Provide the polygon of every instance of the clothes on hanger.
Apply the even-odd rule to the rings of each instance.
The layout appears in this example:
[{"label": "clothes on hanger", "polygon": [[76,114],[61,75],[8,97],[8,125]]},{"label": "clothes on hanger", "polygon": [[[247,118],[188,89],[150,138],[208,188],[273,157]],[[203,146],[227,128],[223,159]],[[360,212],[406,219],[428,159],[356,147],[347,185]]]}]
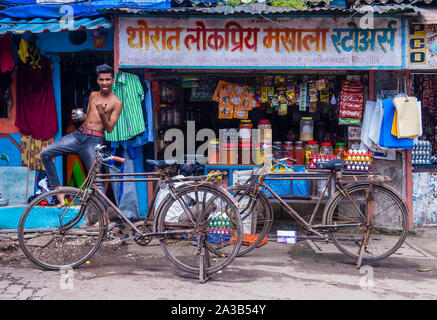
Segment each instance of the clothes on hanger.
[{"label": "clothes on hanger", "polygon": [[42,68],[41,61],[41,56],[38,49],[37,48],[34,41],[30,41],[28,42],[23,39],[21,39],[20,44],[18,51],[18,55],[22,63],[29,65],[34,69],[40,69]]},{"label": "clothes on hanger", "polygon": [[21,135],[21,155],[22,165],[29,168],[32,170],[46,171],[45,170],[44,166],[40,158],[40,152],[48,146],[54,142],[54,138],[52,137],[46,140],[38,140],[34,139],[29,135]]},{"label": "clothes on hanger", "polygon": [[55,135],[58,130],[58,122],[52,80],[51,64],[48,58],[41,56],[40,61],[41,68],[36,68],[32,65],[26,64],[20,61],[17,68],[17,88],[16,119],[15,124],[20,130],[23,135],[31,135],[33,139],[40,140],[46,140]]},{"label": "clothes on hanger", "polygon": [[146,128],[144,123],[142,103],[144,99],[144,91],[138,76],[137,75],[120,71],[115,77],[115,82],[112,89],[115,95],[119,98],[123,105],[122,111],[118,120],[111,134],[105,131],[105,139],[108,141],[121,141],[128,140],[144,132]]},{"label": "clothes on hanger", "polygon": [[11,42],[9,34],[4,36],[0,37],[0,69],[1,73],[9,72],[13,70],[15,63],[13,55],[13,51]]}]

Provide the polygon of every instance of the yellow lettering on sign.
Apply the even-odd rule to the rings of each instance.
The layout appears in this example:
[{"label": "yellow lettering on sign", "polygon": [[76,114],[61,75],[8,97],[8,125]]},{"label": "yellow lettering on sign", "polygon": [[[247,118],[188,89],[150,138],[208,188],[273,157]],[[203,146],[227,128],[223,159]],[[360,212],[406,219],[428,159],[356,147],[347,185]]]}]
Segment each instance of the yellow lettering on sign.
[{"label": "yellow lettering on sign", "polygon": [[427,52],[426,39],[427,41],[426,32],[426,26],[419,24],[410,25],[409,44],[409,65],[427,65]]}]

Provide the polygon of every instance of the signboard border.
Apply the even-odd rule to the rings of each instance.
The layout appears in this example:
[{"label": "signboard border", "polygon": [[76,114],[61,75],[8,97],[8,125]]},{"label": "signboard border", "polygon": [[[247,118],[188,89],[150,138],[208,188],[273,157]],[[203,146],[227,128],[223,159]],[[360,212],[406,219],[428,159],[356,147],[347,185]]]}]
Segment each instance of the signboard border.
[{"label": "signboard border", "polygon": [[[149,69],[202,69],[219,70],[228,69],[241,70],[260,69],[264,70],[268,69],[277,70],[294,70],[292,69],[301,70],[386,70],[404,70],[406,67],[406,18],[402,16],[390,15],[384,15],[380,16],[376,16],[375,19],[388,18],[393,18],[401,20],[401,46],[402,56],[400,65],[375,67],[375,66],[319,66],[315,67],[301,66],[193,66],[163,65],[159,66],[153,65],[125,65],[117,63],[119,68],[132,69],[140,68]],[[145,18],[153,18],[157,19],[162,18],[173,18],[177,19],[186,18],[212,18],[235,19],[253,18],[255,16],[251,14],[244,14],[236,16],[230,15],[225,16],[221,15],[195,15],[185,14],[176,17],[170,14],[160,14],[159,16],[151,14],[143,14],[139,15],[119,15],[118,24],[121,18],[130,18],[134,19]],[[265,15],[262,17],[271,18],[325,18],[342,17],[347,18],[351,15],[305,15],[287,14],[285,15]],[[117,34],[118,53],[120,49],[119,44],[119,36]],[[358,14],[353,17],[361,17],[365,14]],[[119,28],[119,25],[115,27]]]}]

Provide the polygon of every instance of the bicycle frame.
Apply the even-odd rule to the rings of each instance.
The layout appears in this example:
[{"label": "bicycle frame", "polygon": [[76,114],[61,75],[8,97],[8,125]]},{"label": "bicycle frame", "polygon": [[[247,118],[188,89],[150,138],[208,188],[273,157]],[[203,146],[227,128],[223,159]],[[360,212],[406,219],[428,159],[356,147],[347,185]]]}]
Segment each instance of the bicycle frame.
[{"label": "bicycle frame", "polygon": [[[342,182],[343,175],[342,171],[337,172],[329,170],[318,170],[302,173],[291,172],[273,173],[267,173],[260,168],[258,172],[254,173],[248,181],[249,189],[254,191],[254,198],[257,198],[259,192],[263,192],[261,188],[265,188],[280,204],[292,218],[293,218],[307,230],[314,234],[327,240],[327,235],[322,234],[334,229],[344,227],[361,227],[371,223],[373,219],[372,214],[372,209],[370,216],[364,217],[358,203],[351,197]],[[312,181],[327,180],[318,198],[314,209],[308,222],[279,195],[266,184],[264,180],[308,180]],[[355,208],[363,218],[363,223],[354,223],[330,225],[326,225],[326,211],[323,213],[322,224],[313,224],[321,205],[330,186],[332,195],[336,191],[341,193],[349,199]],[[369,174],[350,174],[352,181],[372,184],[375,182],[369,179]],[[253,200],[250,209],[250,210],[242,216],[242,220],[249,215],[255,204]],[[368,198],[370,206],[373,207],[373,200],[369,193]],[[334,197],[330,196],[326,205],[327,208],[330,202]],[[320,229],[320,232],[314,229]],[[247,210],[246,207],[243,212]]]},{"label": "bicycle frame", "polygon": [[[113,209],[117,216],[131,228],[134,232],[134,236],[122,240],[124,241],[141,237],[154,237],[159,236],[180,234],[195,231],[188,229],[176,231],[156,232],[156,219],[158,218],[158,214],[154,216],[152,213],[155,208],[156,200],[160,186],[163,183],[167,185],[172,196],[177,199],[181,207],[190,219],[192,223],[195,223],[195,218],[182,198],[176,197],[177,189],[173,184],[181,181],[188,182],[192,182],[203,179],[207,176],[188,177],[180,179],[166,179],[166,177],[163,173],[157,172],[127,173],[99,173],[103,162],[96,160],[88,174],[89,182],[86,186],[86,190],[85,194],[95,195],[100,202],[104,201],[107,205]],[[154,225],[153,232],[141,232],[118,208],[96,185],[96,183],[115,182],[157,182],[159,183],[155,186],[154,194],[143,223]],[[131,177],[133,176],[150,176],[152,177],[140,178],[131,178],[125,179],[122,177]],[[150,220],[153,215],[153,221]],[[157,211],[159,213],[159,206]]]}]

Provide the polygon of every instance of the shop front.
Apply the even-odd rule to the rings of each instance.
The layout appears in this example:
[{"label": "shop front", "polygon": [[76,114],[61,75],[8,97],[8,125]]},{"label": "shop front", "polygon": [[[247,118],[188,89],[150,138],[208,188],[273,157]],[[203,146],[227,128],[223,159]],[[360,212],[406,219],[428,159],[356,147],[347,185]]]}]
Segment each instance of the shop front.
[{"label": "shop front", "polygon": [[[223,184],[232,185],[244,182],[250,172],[263,163],[263,152],[270,152],[277,158],[289,157],[298,160],[295,164],[286,163],[272,170],[303,171],[313,168],[316,161],[325,161],[337,157],[345,159],[345,170],[352,172],[367,172],[375,169],[392,177],[394,186],[408,199],[408,153],[409,145],[398,146],[391,150],[363,143],[369,132],[362,133],[363,124],[371,122],[365,112],[369,104],[376,104],[377,98],[393,99],[395,95],[405,93],[405,68],[407,19],[401,16],[375,16],[373,29],[362,28],[361,16],[353,17],[342,15],[270,15],[261,18],[250,15],[239,16],[187,15],[183,18],[169,15],[160,17],[156,15],[117,16],[115,31],[115,66],[117,70],[134,74],[142,73],[150,83],[154,115],[154,158],[159,159],[175,159],[182,162],[193,161],[193,167],[201,165],[199,172],[221,169],[229,172]],[[290,196],[290,200],[310,199],[318,193],[318,186],[307,181],[282,182],[272,181],[272,185],[278,193]]]},{"label": "shop front", "polygon": [[[50,20],[29,18],[26,25],[22,21],[15,25],[8,19],[0,19],[0,23],[2,27],[0,37],[2,44],[0,51],[3,57],[10,55],[10,60],[2,59],[2,76],[0,128],[0,151],[7,160],[0,163],[0,171],[3,177],[0,182],[1,193],[9,200],[9,204],[24,204],[39,190],[46,190],[47,185],[38,183],[44,179],[44,169],[39,154],[44,148],[72,130],[71,110],[83,106],[85,97],[97,86],[95,70],[96,65],[104,63],[113,64],[113,39],[112,24],[110,20],[102,17],[91,19],[77,19],[75,27],[68,31],[61,29],[55,19]],[[79,179],[83,177],[85,171],[79,157],[71,155],[57,158],[55,162],[59,177],[64,185],[80,185]],[[3,62],[10,61],[10,68]],[[41,32],[49,29],[53,32]],[[8,24],[3,23],[7,20]]]},{"label": "shop front", "polygon": [[[437,87],[437,27],[435,20],[428,21],[424,20],[421,24],[413,24],[410,26],[408,54],[408,62],[410,84],[409,89],[411,94],[421,101],[422,125],[422,136],[414,142],[411,158],[412,168],[413,217],[413,222],[415,227],[426,227],[435,226],[437,223],[436,181],[437,177],[437,118],[436,107],[437,103],[435,94]],[[427,16],[429,19],[429,12]]]}]

